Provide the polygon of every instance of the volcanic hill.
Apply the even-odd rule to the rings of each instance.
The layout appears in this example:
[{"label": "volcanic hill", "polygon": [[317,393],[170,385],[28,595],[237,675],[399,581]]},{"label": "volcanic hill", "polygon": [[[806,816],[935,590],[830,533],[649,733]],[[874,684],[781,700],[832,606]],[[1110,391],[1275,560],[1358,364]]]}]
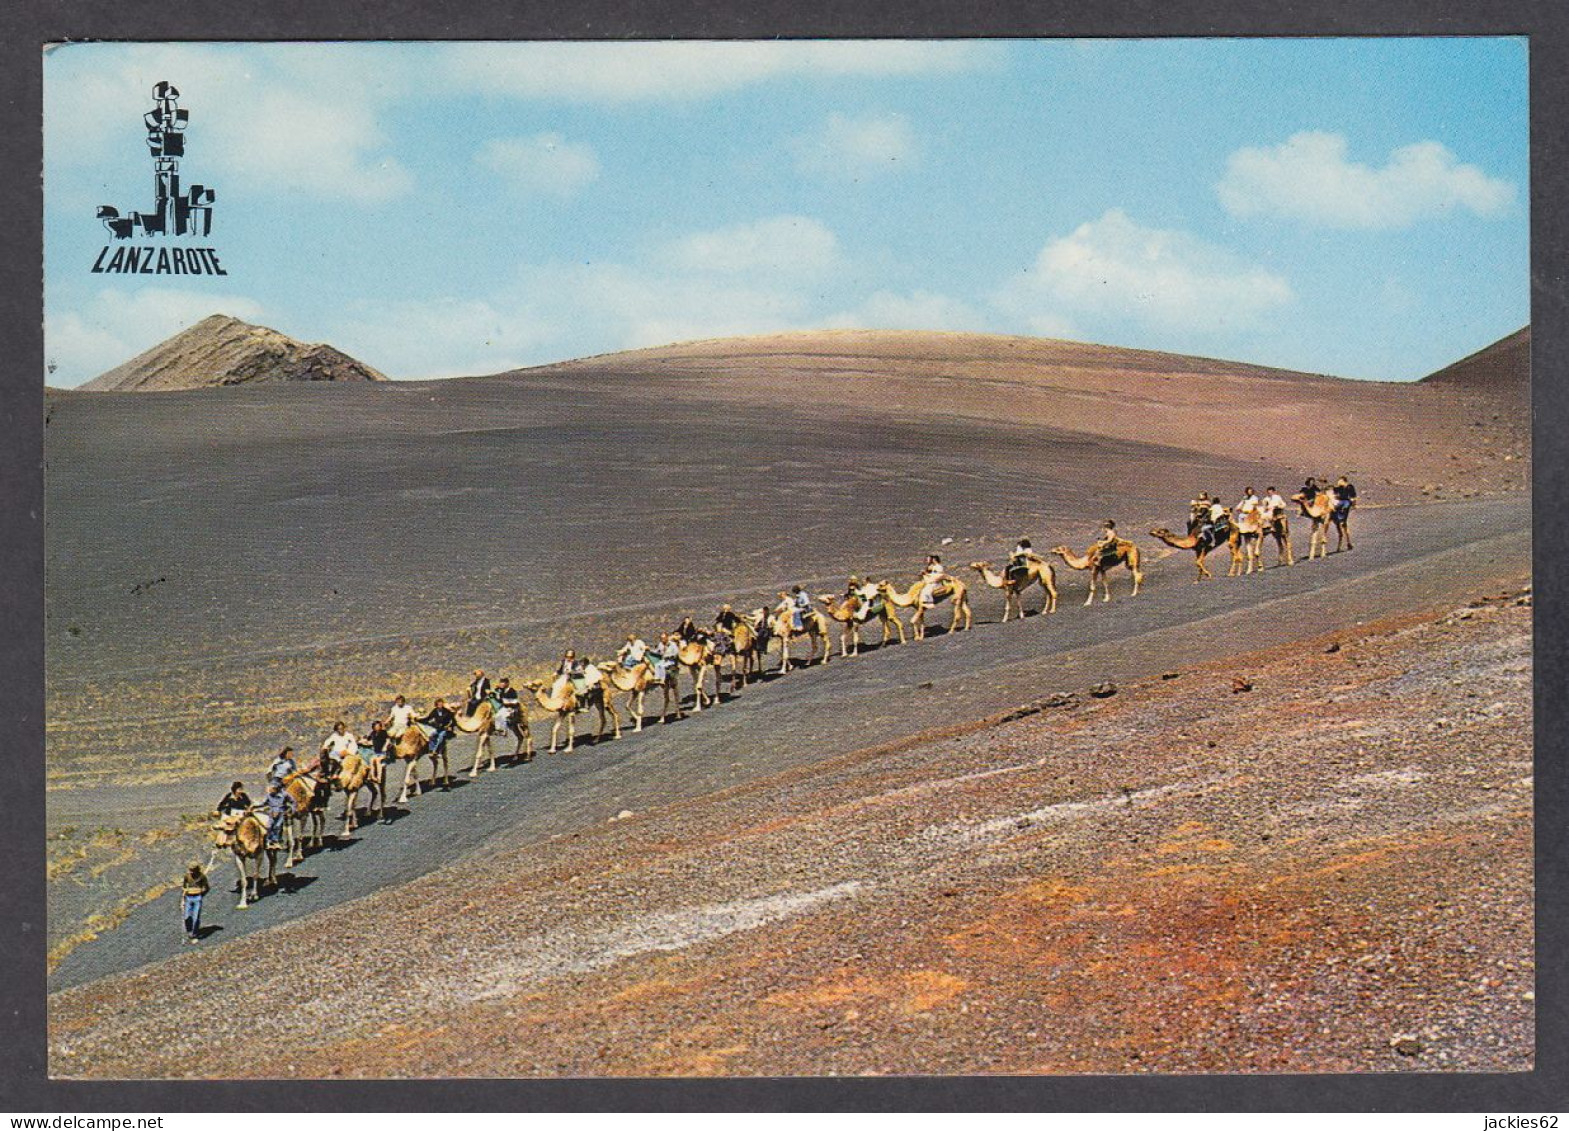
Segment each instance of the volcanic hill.
[{"label": "volcanic hill", "polygon": [[1531,329],[1527,326],[1502,339],[1422,379],[1422,383],[1446,384],[1513,398],[1530,399],[1530,363]]},{"label": "volcanic hill", "polygon": [[84,391],[142,392],[281,382],[387,382],[385,375],[327,344],[305,344],[269,328],[250,324],[226,315],[214,314],[81,386]]}]

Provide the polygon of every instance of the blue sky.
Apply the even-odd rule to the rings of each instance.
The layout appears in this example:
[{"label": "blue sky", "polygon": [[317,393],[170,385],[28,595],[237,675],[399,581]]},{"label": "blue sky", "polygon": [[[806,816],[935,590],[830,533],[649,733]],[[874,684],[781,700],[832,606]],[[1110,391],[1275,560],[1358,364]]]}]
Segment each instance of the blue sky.
[{"label": "blue sky", "polygon": [[[331,342],[397,378],[477,373],[676,340],[814,327],[940,329],[1040,335],[1202,354],[1367,379],[1415,379],[1518,328],[1529,320],[1527,53],[1524,39],[1405,39],[523,44],[72,45],[50,51],[45,64],[46,351],[52,384],[74,386],[217,310],[308,340]],[[95,207],[150,208],[152,175],[139,121],[158,80],[173,81],[191,115],[183,177],[217,190],[212,236],[229,277],[104,276],[88,271],[107,238]]]}]

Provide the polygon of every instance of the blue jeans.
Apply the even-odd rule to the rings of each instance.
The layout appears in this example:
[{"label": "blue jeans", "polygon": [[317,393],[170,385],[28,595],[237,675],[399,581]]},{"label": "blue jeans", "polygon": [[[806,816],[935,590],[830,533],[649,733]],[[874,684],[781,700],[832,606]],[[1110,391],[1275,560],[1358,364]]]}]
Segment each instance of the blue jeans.
[{"label": "blue jeans", "polygon": [[203,899],[203,895],[183,895],[183,915],[185,931],[189,935],[194,936],[199,932],[201,910]]},{"label": "blue jeans", "polygon": [[444,752],[447,743],[451,736],[452,732],[447,730],[437,730],[430,740],[430,747],[433,754],[438,754]]}]

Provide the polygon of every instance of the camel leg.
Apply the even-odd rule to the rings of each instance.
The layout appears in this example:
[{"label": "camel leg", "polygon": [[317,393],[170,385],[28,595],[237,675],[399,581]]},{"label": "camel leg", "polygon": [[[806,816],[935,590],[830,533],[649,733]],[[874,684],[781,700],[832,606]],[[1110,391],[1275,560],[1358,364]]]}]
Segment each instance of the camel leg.
[{"label": "camel leg", "polygon": [[238,852],[231,853],[236,864],[239,875],[239,887],[240,897],[236,908],[242,910],[249,906],[249,880],[245,866],[245,858]]},{"label": "camel leg", "polygon": [[567,740],[566,753],[572,753],[575,745],[575,714],[569,714],[566,721],[567,725]]}]

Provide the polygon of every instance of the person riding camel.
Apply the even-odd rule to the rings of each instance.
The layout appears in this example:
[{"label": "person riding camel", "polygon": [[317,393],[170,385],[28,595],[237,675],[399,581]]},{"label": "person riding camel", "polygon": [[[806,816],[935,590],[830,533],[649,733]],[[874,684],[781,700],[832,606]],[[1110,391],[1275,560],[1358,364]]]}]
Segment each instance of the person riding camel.
[{"label": "person riding camel", "polygon": [[1230,522],[1230,512],[1218,494],[1209,495],[1209,507],[1200,536],[1213,547],[1225,541]]},{"label": "person riding camel", "polygon": [[471,715],[477,710],[480,703],[491,695],[492,686],[490,681],[482,669],[476,668],[474,672],[474,677],[468,688],[465,714]]},{"label": "person riding camel", "polygon": [[1108,519],[1103,522],[1101,537],[1091,546],[1089,556],[1094,560],[1103,560],[1109,555],[1113,561],[1117,556],[1117,545],[1120,540],[1116,530],[1115,520]]},{"label": "person riding camel", "polygon": [[509,677],[500,677],[497,682],[494,694],[499,705],[495,716],[493,733],[500,734],[506,733],[512,721],[517,718],[520,707],[520,693],[511,683]]},{"label": "person riding camel", "polygon": [[797,584],[791,589],[791,600],[793,608],[793,627],[798,631],[804,629],[806,616],[811,610],[811,600],[810,596],[801,585]]},{"label": "person riding camel", "polygon": [[931,608],[935,606],[938,588],[948,583],[949,577],[944,568],[940,556],[936,554],[929,554],[921,576],[922,586],[918,598],[922,607]]},{"label": "person riding camel", "polygon": [[1252,486],[1247,486],[1244,495],[1235,508],[1235,512],[1238,519],[1243,519],[1260,514],[1261,508],[1261,501]]},{"label": "person riding camel", "polygon": [[1012,577],[1017,577],[1027,572],[1029,562],[1041,560],[1033,549],[1030,539],[1021,537],[1010,552],[1005,570],[1005,574]]},{"label": "person riding camel", "polygon": [[1262,502],[1263,511],[1266,522],[1273,524],[1287,509],[1287,502],[1273,485],[1266,489]]},{"label": "person riding camel", "polygon": [[429,739],[429,746],[433,755],[444,752],[447,743],[455,732],[455,715],[445,704],[444,698],[438,697],[427,714],[416,719],[418,723],[431,728],[432,733]]},{"label": "person riding camel", "polygon": [[743,620],[742,616],[735,611],[730,603],[724,603],[716,615],[714,624],[718,627],[733,634],[734,630]]},{"label": "person riding camel", "polygon": [[366,759],[370,767],[372,780],[380,781],[393,744],[393,740],[384,720],[376,719],[370,722],[367,735],[360,742],[361,751],[369,751],[369,755]]},{"label": "person riding camel", "polygon": [[229,792],[222,797],[215,808],[218,816],[225,816],[231,813],[243,813],[250,809],[253,803],[244,789],[242,781],[235,781],[231,786]]},{"label": "person riding camel", "polygon": [[1343,523],[1356,503],[1357,499],[1357,490],[1349,481],[1347,475],[1340,475],[1331,490],[1334,500],[1334,504],[1337,520]]},{"label": "person riding camel", "polygon": [[404,695],[400,694],[395,697],[386,721],[387,733],[395,741],[399,740],[414,721],[415,709],[407,703]]},{"label": "person riding camel", "polygon": [[683,617],[674,634],[677,640],[682,643],[702,642],[707,635],[696,624],[691,615]]},{"label": "person riding camel", "polygon": [[1303,486],[1297,494],[1308,504],[1312,504],[1321,490],[1314,476],[1308,476]]},{"label": "person riding camel", "polygon": [[349,753],[357,751],[359,744],[357,737],[346,728],[346,723],[340,720],[334,724],[332,731],[321,746],[316,759],[306,766],[306,770],[322,780],[335,776],[340,768],[343,761]]},{"label": "person riding camel", "polygon": [[270,766],[267,775],[269,781],[281,781],[294,773],[298,767],[293,755],[293,747],[285,746]]},{"label": "person riding camel", "polygon": [[678,658],[680,642],[667,632],[662,632],[659,643],[652,653],[655,678],[657,682],[663,683],[667,680]]},{"label": "person riding camel", "polygon": [[648,652],[648,645],[639,637],[634,634],[628,634],[625,643],[617,653],[616,658],[624,669],[634,669],[643,663]]},{"label": "person riding camel", "polygon": [[277,846],[282,843],[288,819],[294,811],[294,802],[288,793],[283,790],[281,779],[271,779],[268,784],[267,793],[261,804],[261,810],[267,821],[266,843],[270,846]]},{"label": "person riding camel", "polygon": [[877,585],[876,579],[870,574],[866,574],[866,580],[861,581],[861,587],[854,591],[856,596],[861,599],[861,609],[857,616],[857,620],[866,621],[882,606],[882,591]]}]

